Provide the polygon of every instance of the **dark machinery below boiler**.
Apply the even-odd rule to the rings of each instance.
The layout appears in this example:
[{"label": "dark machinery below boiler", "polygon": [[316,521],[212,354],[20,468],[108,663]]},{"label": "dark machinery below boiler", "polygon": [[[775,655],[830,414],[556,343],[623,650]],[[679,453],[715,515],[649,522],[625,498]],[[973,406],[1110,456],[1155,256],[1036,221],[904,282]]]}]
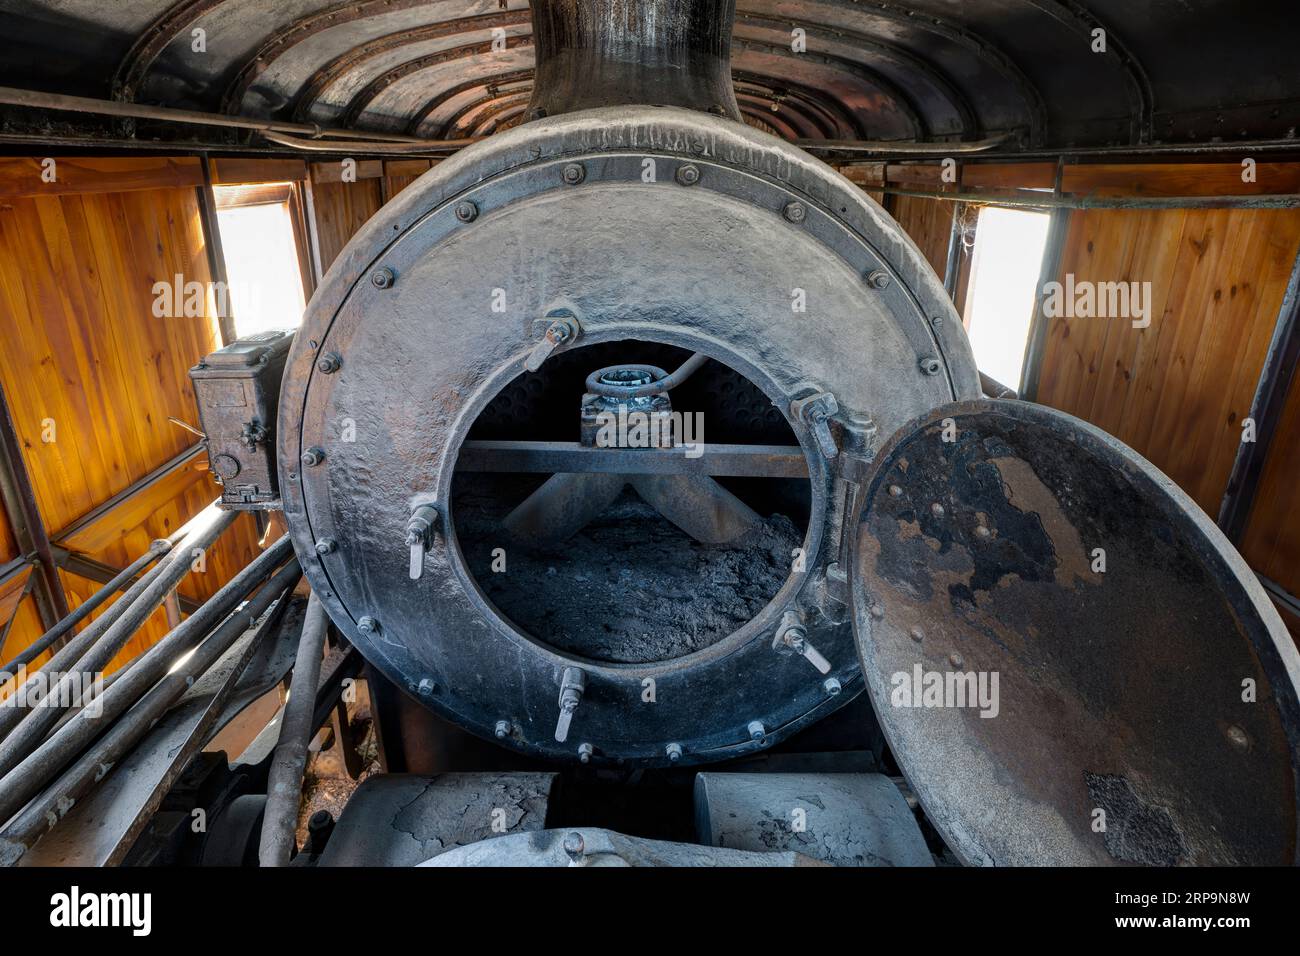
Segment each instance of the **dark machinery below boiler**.
[{"label": "dark machinery below boiler", "polygon": [[[650,3],[534,1],[539,78],[527,121],[443,162],[375,215],[342,253],[314,297],[285,361],[278,339],[226,349],[194,376],[227,507],[265,509],[273,473],[298,563],[339,635],[333,680],[352,646],[388,691],[404,740],[385,740],[393,767],[419,768],[421,713],[503,748],[497,770],[367,780],[329,836],[303,856],[321,864],[418,863],[452,845],[446,863],[803,863],[927,863],[945,848],[964,864],[1295,862],[1300,664],[1279,617],[1239,556],[1190,500],[1134,452],[1088,425],[1041,406],[984,398],[962,323],[929,266],[896,224],[855,186],[799,149],[740,123],[728,72],[730,2]],[[574,538],[631,489],[696,545],[730,546],[791,500],[803,527],[782,578],[744,623],[683,648],[598,645],[575,633],[545,639],[502,612],[468,558],[472,543],[457,487],[535,475],[500,524],[500,557]],[[585,815],[584,782],[653,774],[680,787],[694,775],[694,835]],[[220,830],[239,859],[263,804],[235,794],[229,771],[199,760],[189,774],[222,810]],[[639,415],[652,438],[600,440],[599,427]],[[853,747],[800,746],[807,733],[856,726]],[[688,442],[675,415],[702,412],[710,440]],[[982,710],[945,700],[943,687],[983,691]],[[634,561],[621,585],[628,601],[640,600]],[[556,574],[546,588],[575,596],[576,583]],[[279,392],[278,424],[256,405]],[[412,818],[399,837],[387,828],[397,810]],[[929,849],[910,807],[922,809]]]}]

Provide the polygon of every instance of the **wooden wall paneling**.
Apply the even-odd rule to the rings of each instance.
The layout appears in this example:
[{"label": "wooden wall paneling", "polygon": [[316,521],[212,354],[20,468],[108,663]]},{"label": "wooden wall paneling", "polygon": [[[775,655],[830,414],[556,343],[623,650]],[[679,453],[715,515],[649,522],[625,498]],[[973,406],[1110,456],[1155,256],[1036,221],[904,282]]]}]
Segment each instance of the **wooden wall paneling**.
[{"label": "wooden wall paneling", "polygon": [[1051,190],[1055,184],[1057,166],[1055,162],[1040,162],[1036,163],[964,163],[961,168],[961,183],[964,189],[1039,190]]},{"label": "wooden wall paneling", "polygon": [[318,162],[310,164],[309,175],[313,183],[344,183],[345,172],[350,171],[351,178],[348,183],[381,178],[385,175],[385,160],[357,160],[354,166],[346,167],[343,161],[336,160],[327,162]]},{"label": "wooden wall paneling", "polygon": [[351,238],[383,205],[382,187],[378,178],[359,179],[355,182],[313,182],[313,196],[322,270],[326,271]]},{"label": "wooden wall paneling", "polygon": [[[1203,219],[1207,223],[1193,272],[1177,271],[1170,281],[1188,289],[1179,309],[1165,320],[1176,323],[1175,347],[1154,414],[1151,436],[1143,451],[1208,512],[1215,513],[1228,477],[1225,469],[1220,476],[1208,457],[1195,454],[1200,436],[1213,429],[1222,435],[1223,424],[1212,409],[1215,397],[1231,387],[1230,370],[1232,347],[1224,332],[1231,322],[1243,320],[1230,312],[1225,279],[1231,272],[1236,244],[1242,241],[1244,216],[1219,210],[1207,216],[1194,216],[1191,220]],[[1183,257],[1179,265],[1189,265],[1193,260]]]},{"label": "wooden wall paneling", "polygon": [[[1208,284],[1217,264],[1220,241],[1214,237],[1226,227],[1226,216],[1187,212],[1181,221],[1178,253],[1167,276],[1151,277],[1168,285],[1169,293],[1164,311],[1153,319],[1153,349],[1150,363],[1140,368],[1144,378],[1141,397],[1126,411],[1122,437],[1159,466],[1166,463],[1167,434],[1173,427],[1185,391],[1201,330],[1200,325]],[[1167,396],[1177,396],[1171,401],[1165,401]],[[1178,227],[1170,221],[1170,230]]]},{"label": "wooden wall paneling", "polygon": [[420,175],[389,175],[384,178],[384,200],[385,204],[395,198],[399,193],[418,179]]},{"label": "wooden wall paneling", "polygon": [[1207,511],[1215,512],[1228,476],[1271,331],[1300,238],[1300,212],[1285,210],[1076,211],[1057,280],[1072,272],[1078,282],[1151,281],[1152,325],[1134,330],[1129,319],[1055,319],[1050,323],[1037,400],[1091,421],[1137,449],[1173,478]]},{"label": "wooden wall paneling", "polygon": [[1155,371],[1160,354],[1161,336],[1170,328],[1171,302],[1174,291],[1173,281],[1156,281],[1161,277],[1173,275],[1181,250],[1188,214],[1186,210],[1143,211],[1138,221],[1144,233],[1136,248],[1137,254],[1130,270],[1134,281],[1152,281],[1150,308],[1151,325],[1144,329],[1135,329],[1130,325],[1122,333],[1130,346],[1116,356],[1111,392],[1102,392],[1102,404],[1094,414],[1114,424],[1116,437],[1135,447],[1148,441],[1149,434],[1142,434],[1143,425],[1150,423],[1151,416],[1143,412],[1158,400],[1158,379]]},{"label": "wooden wall paneling", "polygon": [[0,199],[30,196],[51,196],[161,189],[171,187],[195,186],[203,182],[201,162],[195,157],[160,157],[147,155],[115,158],[54,157],[53,181],[46,181],[44,157],[0,157]]},{"label": "wooden wall paneling", "polygon": [[[1209,234],[1213,256],[1204,259],[1194,278],[1199,295],[1191,301],[1185,301],[1183,313],[1179,320],[1188,322],[1196,334],[1187,338],[1189,347],[1180,396],[1176,400],[1172,394],[1166,394],[1162,409],[1168,413],[1168,427],[1161,432],[1165,442],[1162,456],[1171,466],[1186,459],[1186,450],[1198,430],[1206,424],[1201,404],[1206,397],[1199,386],[1205,384],[1207,371],[1212,370],[1218,379],[1217,387],[1222,389],[1225,370],[1222,361],[1226,357],[1218,346],[1229,316],[1224,314],[1226,289],[1222,288],[1223,278],[1231,272],[1237,247],[1243,241],[1244,225],[1243,216],[1229,214],[1220,218],[1219,227],[1211,229]],[[1163,447],[1158,442],[1153,447]]]},{"label": "wooden wall paneling", "polygon": [[[1105,399],[1113,397],[1117,388],[1122,388],[1122,377],[1116,382],[1115,367],[1119,360],[1117,355],[1130,340],[1134,331],[1130,318],[1121,317],[1084,319],[1089,325],[1091,348],[1089,374],[1082,378],[1075,398],[1076,406],[1091,420],[1100,424],[1098,417],[1102,412],[1098,400],[1099,393]],[[1128,281],[1138,244],[1144,236],[1143,221],[1140,213],[1127,212],[1100,221],[1111,229],[1090,246],[1094,249],[1086,277],[1097,282]]]},{"label": "wooden wall paneling", "polygon": [[[1213,293],[1190,392],[1194,400],[1184,421],[1186,439],[1179,448],[1176,469],[1184,475],[1200,474],[1193,494],[1211,516],[1216,516],[1242,437],[1242,419],[1248,415],[1275,324],[1280,298],[1269,295],[1272,232],[1266,223],[1286,221],[1262,211],[1240,211],[1234,219],[1242,226],[1237,236],[1230,235],[1224,261],[1227,267]],[[1287,244],[1293,261],[1295,245]]]},{"label": "wooden wall paneling", "polygon": [[275,182],[294,182],[306,179],[308,175],[307,163],[300,159],[244,157],[240,158],[215,158],[210,161],[211,177],[213,185],[232,185]]},{"label": "wooden wall paneling", "polygon": [[[191,186],[124,192],[23,196],[0,203],[0,310],[6,315],[5,348],[0,351],[0,379],[11,392],[15,415],[41,513],[50,528],[66,527],[186,448],[193,438],[166,419],[196,420],[188,367],[217,346],[214,297],[206,295],[202,316],[154,317],[154,282],[207,282],[210,276],[196,190]],[[152,486],[129,513],[110,513],[106,528],[83,529],[87,538],[75,543],[92,559],[120,568],[142,553],[153,538],[169,535],[218,496],[219,489],[204,472],[191,469],[177,480]],[[242,517],[211,551],[205,574],[189,574],[180,590],[196,600],[208,596],[258,553],[254,519]],[[15,654],[41,634],[40,623],[22,607],[7,649]],[[122,654],[137,652],[162,634],[161,625],[151,622]],[[42,441],[42,420],[54,419],[56,441]],[[73,584],[89,595],[98,583]]]},{"label": "wooden wall paneling", "polygon": [[1221,196],[1276,195],[1300,193],[1300,163],[1258,162],[1254,169],[1254,182],[1243,182],[1243,165],[1238,161],[1227,163],[1177,163],[1136,165],[1128,164],[1089,164],[1067,165],[1063,171],[1062,190],[1064,194],[1103,197],[1130,196]]},{"label": "wooden wall paneling", "polygon": [[896,196],[894,218],[917,245],[942,282],[946,265],[954,204],[950,201],[906,196]]}]

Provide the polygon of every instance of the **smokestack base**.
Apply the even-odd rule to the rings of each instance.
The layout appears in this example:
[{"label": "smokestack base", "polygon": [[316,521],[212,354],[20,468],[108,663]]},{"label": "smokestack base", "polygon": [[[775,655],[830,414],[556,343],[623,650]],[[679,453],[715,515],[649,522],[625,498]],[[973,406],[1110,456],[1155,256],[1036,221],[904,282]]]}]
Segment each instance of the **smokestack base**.
[{"label": "smokestack base", "polygon": [[681,107],[741,120],[729,69],[734,0],[531,0],[537,66],[534,89],[526,116],[529,120],[581,110],[620,105],[652,105]]}]

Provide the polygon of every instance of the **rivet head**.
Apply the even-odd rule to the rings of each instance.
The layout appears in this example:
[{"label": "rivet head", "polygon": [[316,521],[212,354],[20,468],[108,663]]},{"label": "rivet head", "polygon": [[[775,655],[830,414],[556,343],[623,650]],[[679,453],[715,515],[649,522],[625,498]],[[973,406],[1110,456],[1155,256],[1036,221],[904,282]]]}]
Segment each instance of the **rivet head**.
[{"label": "rivet head", "polygon": [[878,620],[884,618],[884,607],[878,603],[874,603],[870,605],[870,613],[872,617]]},{"label": "rivet head", "polygon": [[927,356],[920,359],[919,363],[919,367],[922,372],[927,375],[936,375],[942,370],[942,364],[938,358],[934,356]]},{"label": "rivet head", "polygon": [[943,517],[945,513],[945,509],[941,503],[936,502],[931,505],[931,513],[936,517]]},{"label": "rivet head", "polygon": [[434,692],[436,688],[436,683],[430,678],[423,678],[418,685],[418,693],[422,696],[431,696]]},{"label": "rivet head", "polygon": [[687,164],[678,168],[675,176],[676,180],[680,185],[687,186],[691,186],[697,184],[700,179],[700,170],[694,164]]},{"label": "rivet head", "polygon": [[466,223],[471,222],[477,218],[478,214],[478,208],[473,202],[467,201],[462,201],[455,206],[455,214],[458,220]]},{"label": "rivet head", "polygon": [[991,532],[989,528],[983,525],[975,527],[975,532],[976,536],[983,539],[987,539],[991,537]]},{"label": "rivet head", "polygon": [[785,218],[792,223],[801,223],[805,221],[807,213],[803,204],[798,202],[792,202],[786,205],[783,213]]},{"label": "rivet head", "polygon": [[373,616],[362,616],[358,621],[357,625],[359,632],[369,635],[377,634],[379,630],[379,623]]},{"label": "rivet head", "polygon": [[375,288],[383,290],[392,287],[395,281],[395,275],[389,268],[382,268],[371,274],[370,281]]},{"label": "rivet head", "polygon": [[876,270],[869,273],[866,278],[867,283],[873,288],[879,290],[884,290],[891,284],[891,278],[886,272]]},{"label": "rivet head", "polygon": [[922,641],[924,636],[922,629],[918,626],[914,626],[909,633],[911,638],[918,643]]},{"label": "rivet head", "polygon": [[580,163],[570,163],[565,166],[563,170],[562,177],[564,182],[569,185],[577,185],[583,182],[585,178],[585,167]]},{"label": "rivet head", "polygon": [[842,689],[841,682],[837,679],[832,677],[825,680],[823,686],[826,693],[830,696],[835,696],[841,693]]},{"label": "rivet head", "polygon": [[320,358],[317,364],[318,369],[325,374],[331,374],[337,371],[341,367],[342,361],[341,356],[334,352],[328,352]]},{"label": "rivet head", "polygon": [[669,743],[665,749],[666,755],[671,762],[675,763],[679,761],[683,754],[683,749],[679,743]]},{"label": "rivet head", "polygon": [[894,484],[889,486],[888,492],[891,497],[901,497],[903,493],[903,489],[898,485]]},{"label": "rivet head", "polygon": [[307,466],[312,467],[318,466],[324,460],[325,456],[324,450],[318,447],[312,447],[304,451],[301,457],[302,463]]},{"label": "rivet head", "polygon": [[574,831],[566,835],[562,844],[564,851],[569,858],[575,862],[581,860],[585,854],[585,842],[581,833]]},{"label": "rivet head", "polygon": [[1229,725],[1225,730],[1225,734],[1232,745],[1238,749],[1243,750],[1249,749],[1250,745],[1249,737],[1243,729],[1236,725]]},{"label": "rivet head", "polygon": [[962,667],[964,663],[964,659],[960,653],[954,652],[949,656],[949,661],[952,666],[956,668]]},{"label": "rivet head", "polygon": [[579,745],[578,750],[578,756],[581,763],[585,764],[589,763],[594,753],[594,748],[592,744],[584,742]]},{"label": "rivet head", "polygon": [[318,555],[327,555],[333,553],[337,547],[336,542],[330,538],[323,538],[316,543],[315,548]]},{"label": "rivet head", "polygon": [[748,723],[747,730],[752,741],[761,741],[766,735],[765,726],[761,721],[755,720]]},{"label": "rivet head", "polygon": [[496,739],[504,739],[509,736],[511,727],[509,722],[505,720],[497,720],[494,731]]}]

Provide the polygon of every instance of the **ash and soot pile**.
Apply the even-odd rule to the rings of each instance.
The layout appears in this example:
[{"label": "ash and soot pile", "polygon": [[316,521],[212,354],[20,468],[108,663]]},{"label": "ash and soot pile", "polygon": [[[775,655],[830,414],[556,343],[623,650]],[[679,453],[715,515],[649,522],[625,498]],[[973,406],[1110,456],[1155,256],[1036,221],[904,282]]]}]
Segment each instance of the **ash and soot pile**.
[{"label": "ash and soot pile", "polygon": [[[507,619],[536,639],[562,651],[608,663],[645,663],[676,658],[704,649],[746,624],[774,597],[791,572],[795,552],[803,536],[789,518],[774,513],[739,541],[722,546],[703,545],[689,537],[628,489],[594,521],[561,544],[532,547],[510,537],[500,522],[526,494],[506,483],[478,478],[455,496],[455,526],[465,562],[486,596]],[[505,571],[493,571],[493,550],[505,550]]]}]

